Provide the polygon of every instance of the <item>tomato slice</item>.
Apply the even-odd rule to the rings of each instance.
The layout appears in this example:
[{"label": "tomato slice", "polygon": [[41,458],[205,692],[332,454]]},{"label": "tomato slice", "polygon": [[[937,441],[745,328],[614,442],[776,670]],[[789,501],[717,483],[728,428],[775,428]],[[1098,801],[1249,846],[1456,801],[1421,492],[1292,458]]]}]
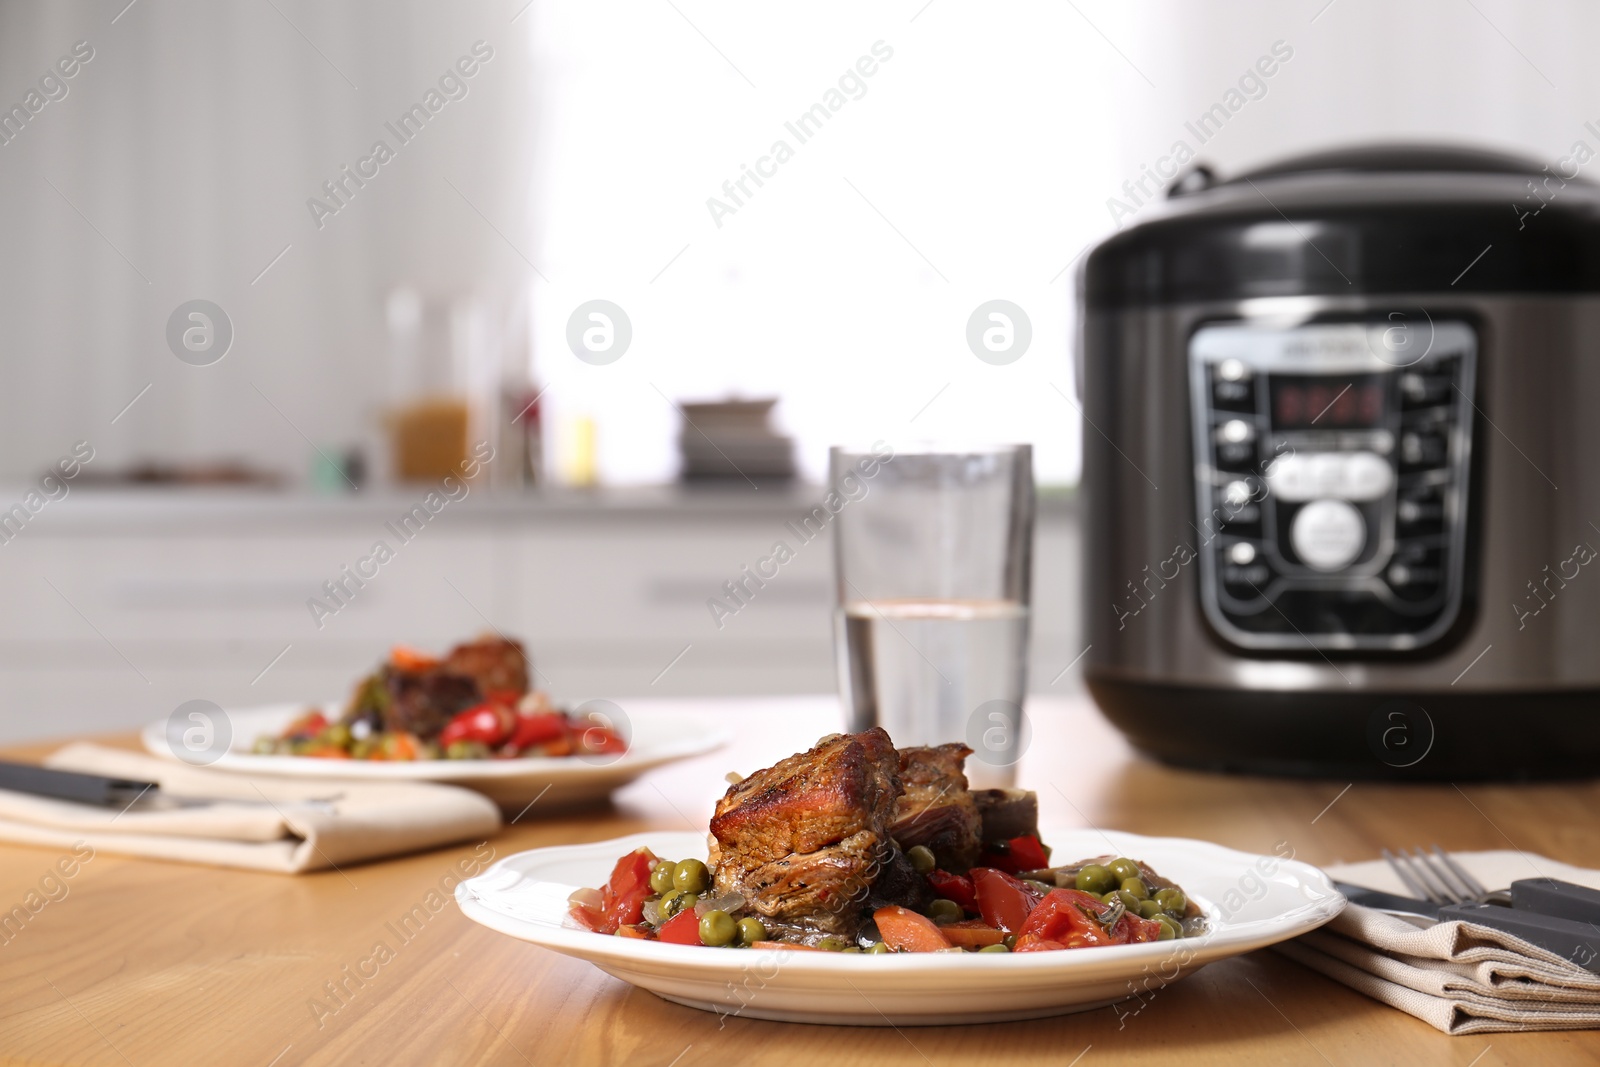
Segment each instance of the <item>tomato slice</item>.
[{"label": "tomato slice", "polygon": [[599,933],[614,934],[620,926],[637,924],[642,921],[642,906],[651,895],[650,874],[658,859],[648,848],[641,848],[625,855],[618,860],[606,885],[602,890],[602,901],[598,922],[594,929]]},{"label": "tomato slice", "polygon": [[563,737],[567,729],[567,717],[559,712],[518,714],[511,735],[509,743],[520,750]]},{"label": "tomato slice", "polygon": [[898,905],[889,905],[875,910],[874,918],[883,940],[892,949],[909,952],[928,952],[953,947],[951,941],[943,933],[940,927],[927,917]]},{"label": "tomato slice", "polygon": [[1037,836],[1025,835],[997,843],[980,857],[980,864],[1015,874],[1020,872],[1045,868],[1049,865],[1049,854]]},{"label": "tomato slice", "polygon": [[1030,915],[1042,898],[1026,884],[1006,873],[992,868],[974,868],[971,874],[975,888],[976,906],[985,923],[1010,933],[1020,933],[1024,928]]},{"label": "tomato slice", "polygon": [[1019,936],[1013,949],[1013,953],[1059,950],[1069,947],[1058,942],[1042,938],[1034,934],[1024,934]]},{"label": "tomato slice", "polygon": [[699,917],[692,908],[677,914],[657,929],[657,939],[664,942],[688,945],[702,945],[699,935]]},{"label": "tomato slice", "polygon": [[1030,914],[1022,932],[1071,948],[1128,943],[1132,928],[1119,921],[1108,931],[1095,917],[1110,907],[1092,895],[1078,890],[1058,888],[1049,893]]},{"label": "tomato slice", "polygon": [[969,876],[954,874],[938,868],[926,875],[928,883],[937,895],[953,901],[969,912],[977,912],[978,906],[973,881]]}]

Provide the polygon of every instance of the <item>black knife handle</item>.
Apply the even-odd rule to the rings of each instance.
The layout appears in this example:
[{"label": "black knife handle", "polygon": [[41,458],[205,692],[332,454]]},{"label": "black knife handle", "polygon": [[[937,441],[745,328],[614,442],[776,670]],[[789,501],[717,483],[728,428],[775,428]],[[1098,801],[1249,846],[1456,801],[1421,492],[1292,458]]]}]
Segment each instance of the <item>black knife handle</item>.
[{"label": "black knife handle", "polygon": [[29,764],[0,761],[0,789],[91,804],[108,805],[116,802],[124,791],[131,790],[136,792],[152,787],[154,783],[57,770]]},{"label": "black knife handle", "polygon": [[1515,881],[1510,886],[1513,909],[1532,911],[1584,923],[1600,923],[1600,891],[1585,886],[1550,878],[1534,878]]},{"label": "black knife handle", "polygon": [[1600,928],[1585,922],[1480,903],[1447,905],[1439,910],[1440,922],[1462,920],[1511,934],[1564,958],[1592,973],[1600,974]]}]

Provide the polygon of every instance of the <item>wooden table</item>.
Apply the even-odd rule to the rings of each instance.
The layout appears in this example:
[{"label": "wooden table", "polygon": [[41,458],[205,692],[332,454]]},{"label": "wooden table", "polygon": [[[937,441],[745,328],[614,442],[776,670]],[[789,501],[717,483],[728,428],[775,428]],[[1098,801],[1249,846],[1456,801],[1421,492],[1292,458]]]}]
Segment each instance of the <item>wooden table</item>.
[{"label": "wooden table", "polygon": [[[1164,990],[1123,1027],[1110,1009],[1034,1022],[905,1030],[808,1026],[718,1016],[666,1003],[577,962],[469,923],[452,905],[439,912],[333,1015],[311,1007],[326,983],[369,955],[390,921],[405,913],[461,861],[472,862],[476,844],[338,871],[293,878],[126,859],[101,853],[66,880],[67,895],[49,904],[0,948],[0,1059],[7,1063],[134,1065],[453,1064],[626,1064],[633,1067],[776,1063],[847,1065],[1009,1063],[1351,1064],[1565,1064],[1600,1060],[1600,1034],[1583,1032],[1451,1038],[1267,951],[1216,964]],[[1081,696],[1034,701],[1034,742],[1021,767],[1021,783],[1039,791],[1045,821],[1199,837],[1262,853],[1284,842],[1315,864],[1374,857],[1380,846],[1435,842],[1452,849],[1519,848],[1600,867],[1599,785],[1412,786],[1216,777],[1165,768],[1136,757]],[[694,709],[735,726],[740,740],[729,750],[655,773],[619,793],[612,807],[578,813],[530,812],[487,844],[495,855],[652,829],[703,829],[728,769],[753,770],[805,746],[838,724],[832,699],[692,702]],[[52,850],[0,846],[0,907],[10,910],[61,858]],[[35,759],[54,746],[33,746],[8,755]],[[655,705],[629,704],[635,718]]]}]

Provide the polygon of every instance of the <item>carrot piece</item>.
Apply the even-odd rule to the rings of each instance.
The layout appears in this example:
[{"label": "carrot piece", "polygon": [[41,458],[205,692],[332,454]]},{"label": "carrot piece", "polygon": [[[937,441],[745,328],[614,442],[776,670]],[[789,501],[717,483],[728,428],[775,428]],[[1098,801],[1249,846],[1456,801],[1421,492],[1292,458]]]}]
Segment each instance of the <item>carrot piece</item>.
[{"label": "carrot piece", "polygon": [[396,645],[391,648],[390,659],[393,666],[399,670],[411,673],[424,672],[438,665],[439,661],[436,657],[404,645]]},{"label": "carrot piece", "polygon": [[939,931],[956,947],[967,948],[979,948],[1003,942],[1006,935],[1004,931],[992,927],[979,920],[966,920],[939,927]]},{"label": "carrot piece", "polygon": [[654,939],[647,931],[640,926],[631,924],[620,925],[617,931],[617,936],[634,939]]},{"label": "carrot piece", "polygon": [[885,943],[895,950],[910,952],[930,952],[953,947],[951,942],[931,919],[898,905],[889,905],[875,910],[874,919]]}]

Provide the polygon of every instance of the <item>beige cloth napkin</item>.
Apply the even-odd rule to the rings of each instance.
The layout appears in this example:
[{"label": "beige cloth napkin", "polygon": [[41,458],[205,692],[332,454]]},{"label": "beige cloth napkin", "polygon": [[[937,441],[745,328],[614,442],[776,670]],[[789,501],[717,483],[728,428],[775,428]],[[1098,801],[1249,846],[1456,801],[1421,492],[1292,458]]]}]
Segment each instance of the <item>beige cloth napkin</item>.
[{"label": "beige cloth napkin", "polygon": [[169,795],[225,798],[239,803],[159,811],[105,809],[0,789],[0,840],[66,849],[82,841],[97,851],[280,873],[304,873],[493,835],[501,825],[499,810],[488,798],[457,787],[419,782],[349,782],[242,775],[193,767],[128,751],[74,742],[44,760],[49,767],[155,782]]},{"label": "beige cloth napkin", "polygon": [[[1462,921],[1432,924],[1418,916],[1414,921],[1353,904],[1323,928],[1274,947],[1284,955],[1384,1003],[1404,1011],[1451,1035],[1493,1032],[1600,1028],[1600,976],[1512,935]],[[1577,868],[1534,854],[1506,851],[1451,854],[1469,872],[1490,889],[1506,888],[1513,879],[1551,877],[1600,889],[1600,871]],[[1326,867],[1327,873],[1340,881],[1409,896],[1414,895],[1382,860]],[[1599,929],[1594,944],[1600,949]]]}]

